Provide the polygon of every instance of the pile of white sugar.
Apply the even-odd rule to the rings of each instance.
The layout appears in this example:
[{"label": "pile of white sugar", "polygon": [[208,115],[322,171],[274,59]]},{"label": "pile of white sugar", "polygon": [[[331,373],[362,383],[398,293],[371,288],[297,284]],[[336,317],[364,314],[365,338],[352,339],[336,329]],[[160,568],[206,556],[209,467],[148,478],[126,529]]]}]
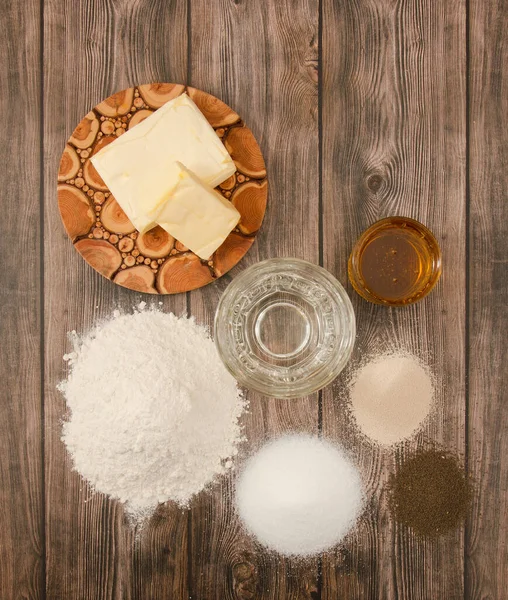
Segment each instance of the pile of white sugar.
[{"label": "pile of white sugar", "polygon": [[248,460],[238,480],[236,490],[236,503],[238,512],[246,528],[263,545],[285,555],[309,556],[326,550],[340,542],[354,524],[363,507],[363,489],[359,473],[340,447],[313,436],[296,434],[282,437],[266,445]]},{"label": "pile of white sugar", "polygon": [[93,488],[125,503],[128,511],[133,517],[144,518],[152,512],[158,504],[171,500],[183,506],[216,477],[230,468],[243,434],[238,420],[245,408],[245,402],[233,378],[224,367],[206,329],[189,319],[152,309],[126,314],[114,313],[112,318],[101,323],[83,338],[73,334],[74,351],[64,357],[70,364],[69,376],[60,385],[70,411],[69,419],[64,424],[62,438],[71,456],[75,469],[90,482]]},{"label": "pile of white sugar", "polygon": [[379,355],[368,360],[353,374],[349,392],[352,411],[359,427],[370,439],[383,445],[391,445],[408,438],[413,435],[420,429],[431,409],[434,399],[434,387],[432,374],[427,366],[417,357],[407,352],[397,352]]}]

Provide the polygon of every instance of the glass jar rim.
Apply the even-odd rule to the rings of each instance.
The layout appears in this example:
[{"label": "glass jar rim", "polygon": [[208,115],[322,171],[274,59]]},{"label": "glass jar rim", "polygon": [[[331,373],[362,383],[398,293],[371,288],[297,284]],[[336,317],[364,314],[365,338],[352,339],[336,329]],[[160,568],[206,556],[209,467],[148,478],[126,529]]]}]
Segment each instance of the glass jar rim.
[{"label": "glass jar rim", "polygon": [[[232,281],[219,300],[214,321],[214,336],[219,355],[228,371],[244,386],[270,397],[283,398],[293,398],[305,396],[325,387],[335,379],[347,363],[351,355],[356,334],[356,325],[353,307],[346,291],[337,279],[324,268],[304,260],[293,258],[273,258],[256,263],[241,273]],[[287,273],[304,274],[312,278],[326,293],[333,303],[333,310],[337,311],[342,326],[341,330],[334,332],[339,335],[340,346],[336,356],[331,356],[329,361],[314,372],[315,378],[309,376],[306,381],[286,382],[257,380],[255,376],[246,372],[240,364],[238,357],[231,349],[234,343],[228,322],[227,313],[235,304],[252,282],[257,281],[258,276],[282,275]]]}]

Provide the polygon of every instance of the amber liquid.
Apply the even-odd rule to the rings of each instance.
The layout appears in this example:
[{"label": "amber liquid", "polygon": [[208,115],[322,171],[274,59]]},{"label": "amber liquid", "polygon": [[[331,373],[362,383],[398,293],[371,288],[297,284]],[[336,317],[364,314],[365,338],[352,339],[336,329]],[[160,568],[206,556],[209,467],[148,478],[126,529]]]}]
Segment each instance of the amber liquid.
[{"label": "amber liquid", "polygon": [[359,293],[371,301],[397,305],[413,302],[424,296],[435,283],[440,273],[440,252],[434,237],[417,222],[398,217],[384,220],[378,229],[374,228],[356,251],[356,259],[357,281],[351,281]]}]

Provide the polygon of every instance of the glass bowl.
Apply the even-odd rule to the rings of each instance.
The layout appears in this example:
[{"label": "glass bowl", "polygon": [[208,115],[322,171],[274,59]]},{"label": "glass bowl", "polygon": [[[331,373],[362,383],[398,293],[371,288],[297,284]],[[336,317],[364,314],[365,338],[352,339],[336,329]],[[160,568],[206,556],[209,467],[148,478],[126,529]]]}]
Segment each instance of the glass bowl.
[{"label": "glass bowl", "polygon": [[441,251],[438,242],[430,230],[422,224],[411,218],[396,216],[383,219],[375,223],[364,232],[356,243],[349,258],[348,269],[349,278],[354,289],[364,299],[373,303],[397,307],[404,306],[419,301],[429,294],[439,280],[442,269]]},{"label": "glass bowl", "polygon": [[219,353],[227,369],[242,385],[268,396],[279,398],[292,398],[304,396],[323,388],[336,378],[349,360],[353,348],[356,332],[354,312],[350,299],[341,284],[325,269],[302,260],[292,259],[270,259],[251,266],[234,279],[221,297],[215,316],[215,342]]}]

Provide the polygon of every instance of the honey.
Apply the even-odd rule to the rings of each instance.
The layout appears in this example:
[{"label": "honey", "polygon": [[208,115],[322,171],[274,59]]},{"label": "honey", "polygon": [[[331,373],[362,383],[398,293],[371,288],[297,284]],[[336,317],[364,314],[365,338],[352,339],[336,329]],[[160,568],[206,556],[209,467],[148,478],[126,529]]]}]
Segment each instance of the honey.
[{"label": "honey", "polygon": [[365,299],[375,303],[396,306],[401,306],[415,302],[427,295],[437,282],[441,273],[441,254],[439,246],[433,234],[423,225],[417,221],[404,217],[390,217],[377,222],[362,234],[355,246],[349,260],[348,270],[350,281],[357,292]]}]

